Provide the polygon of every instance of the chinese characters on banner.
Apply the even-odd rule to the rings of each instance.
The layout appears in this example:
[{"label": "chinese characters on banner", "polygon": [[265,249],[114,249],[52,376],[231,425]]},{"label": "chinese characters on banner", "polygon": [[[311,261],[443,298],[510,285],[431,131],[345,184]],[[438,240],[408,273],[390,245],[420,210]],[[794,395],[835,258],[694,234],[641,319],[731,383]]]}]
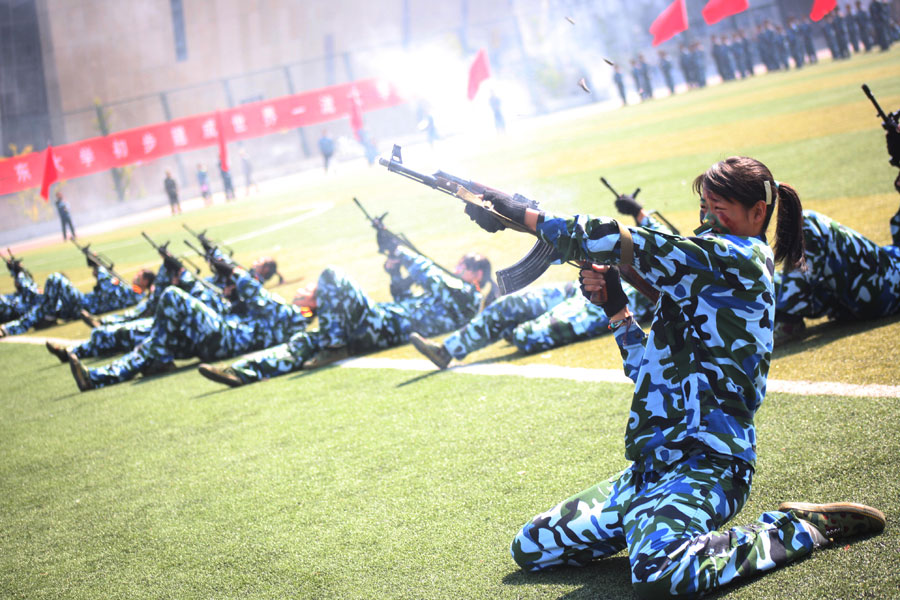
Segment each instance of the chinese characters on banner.
[{"label": "chinese characters on banner", "polygon": [[[53,156],[59,179],[70,179],[124,166],[152,161],[176,153],[219,144],[216,113],[211,112],[53,147]],[[387,82],[375,79],[367,79],[288,96],[245,104],[235,108],[220,111],[225,130],[224,137],[229,142],[262,136],[351,116],[353,102],[358,102],[361,110],[368,111],[395,106],[403,102],[394,87]],[[46,152],[41,151],[0,160],[0,195],[14,193],[42,185]]]}]

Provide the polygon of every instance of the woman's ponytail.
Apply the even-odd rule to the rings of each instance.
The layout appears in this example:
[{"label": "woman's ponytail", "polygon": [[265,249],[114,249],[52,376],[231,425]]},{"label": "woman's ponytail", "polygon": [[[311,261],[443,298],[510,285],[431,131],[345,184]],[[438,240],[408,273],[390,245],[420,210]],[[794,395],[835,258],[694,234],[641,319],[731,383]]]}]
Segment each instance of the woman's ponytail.
[{"label": "woman's ponytail", "polygon": [[776,201],[777,219],[774,246],[774,255],[776,262],[784,261],[784,268],[790,270],[804,267],[804,246],[802,205],[797,191],[791,186],[787,184],[778,184]]}]

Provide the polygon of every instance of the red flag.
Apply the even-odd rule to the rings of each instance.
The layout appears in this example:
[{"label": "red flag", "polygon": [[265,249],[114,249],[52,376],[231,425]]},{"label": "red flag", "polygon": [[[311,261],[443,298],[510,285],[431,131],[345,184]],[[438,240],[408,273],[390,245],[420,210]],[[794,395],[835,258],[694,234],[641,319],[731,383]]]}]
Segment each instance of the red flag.
[{"label": "red flag", "polygon": [[470,68],[468,86],[468,100],[474,99],[481,83],[490,77],[490,70],[488,57],[484,47],[478,51],[478,52]]},{"label": "red flag", "polygon": [[749,8],[749,4],[748,0],[710,0],[702,10],[702,15],[705,21],[708,25],[712,25],[730,16],[743,12]]},{"label": "red flag", "polygon": [[221,165],[221,170],[226,172],[229,171],[228,162],[227,142],[225,138],[225,121],[223,113],[217,110],[216,113],[216,128],[218,140],[219,152],[219,158]]},{"label": "red flag", "polygon": [[815,0],[810,13],[810,18],[813,22],[817,22],[837,7],[837,0]]},{"label": "red flag", "polygon": [[350,124],[355,136],[357,140],[362,141],[360,133],[364,126],[363,119],[363,114],[361,108],[361,103],[358,97],[351,95],[350,98]]},{"label": "red flag", "polygon": [[667,7],[654,21],[651,25],[649,31],[653,37],[652,45],[657,46],[678,34],[688,29],[688,21],[685,0],[675,0],[672,4]]},{"label": "red flag", "polygon": [[53,154],[52,146],[47,145],[46,154],[45,165],[44,169],[40,194],[46,201],[49,201],[49,190],[52,184],[58,180],[58,174]]}]

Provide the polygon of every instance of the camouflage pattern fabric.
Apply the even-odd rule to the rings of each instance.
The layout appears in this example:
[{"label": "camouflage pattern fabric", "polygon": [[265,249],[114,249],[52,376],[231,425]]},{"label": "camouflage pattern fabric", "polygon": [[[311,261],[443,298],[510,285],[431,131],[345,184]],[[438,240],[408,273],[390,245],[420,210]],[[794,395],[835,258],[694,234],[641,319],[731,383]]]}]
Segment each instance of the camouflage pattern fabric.
[{"label": "camouflage pattern fabric", "polygon": [[775,511],[764,513],[755,524],[717,531],[741,509],[750,494],[752,470],[744,461],[712,454],[692,456],[662,472],[628,469],[567,499],[524,526],[511,544],[512,557],[524,570],[537,571],[559,565],[581,566],[627,548],[634,589],[640,597],[655,598],[701,594],[736,580],[784,565],[808,554],[813,548],[813,540],[793,514]]},{"label": "camouflage pattern fabric", "polygon": [[[473,286],[444,272],[428,259],[403,248],[398,248],[398,256],[409,274],[406,278],[399,272],[391,273],[391,290],[396,302],[375,303],[339,268],[327,268],[320,274],[316,294],[319,327],[317,331],[301,331],[292,336],[288,343],[271,349],[265,353],[237,361],[231,366],[245,383],[284,374],[301,368],[302,364],[322,348],[346,346],[351,354],[361,354],[406,343],[412,331],[424,332],[423,335],[435,335],[454,329],[474,315],[480,307],[481,295]],[[417,295],[410,288],[414,283],[424,290]]]},{"label": "camouflage pattern fabric", "polygon": [[[608,332],[608,319],[603,309],[587,301],[574,283],[566,283],[519,291],[500,297],[462,328],[454,332],[443,341],[444,348],[456,359],[462,359],[475,350],[485,347],[506,337],[523,353],[533,353],[596,337]],[[654,304],[626,283],[623,287],[629,300],[629,304],[637,320],[645,320],[651,316]],[[640,222],[640,226],[670,234],[669,229],[649,214]]]},{"label": "camouflage pattern fabric", "polygon": [[177,358],[200,357],[203,361],[216,360],[268,347],[284,341],[294,332],[305,327],[306,321],[298,309],[263,288],[260,282],[241,269],[234,269],[236,298],[227,314],[221,314],[176,286],[171,286],[164,291],[158,304],[150,333],[131,352],[103,367],[88,370],[88,377],[96,388],[128,380],[144,369],[168,363]]},{"label": "camouflage pattern fabric", "polygon": [[143,297],[139,302],[132,307],[118,314],[108,315],[104,316],[99,319],[102,325],[109,325],[123,323],[153,316],[157,304],[163,292],[168,285],[171,276],[164,263],[158,270],[155,280],[150,292]]},{"label": "camouflage pattern fabric", "polygon": [[80,291],[62,274],[54,273],[49,276],[45,284],[41,303],[17,320],[9,323],[5,326],[10,335],[17,335],[27,331],[43,318],[58,318],[69,320],[78,318],[82,309],[94,314],[112,311],[136,304],[144,295],[135,291],[128,285],[111,276],[103,267],[97,267],[97,282],[92,292],[84,293]]},{"label": "camouflage pattern fabric", "polygon": [[139,343],[150,334],[154,321],[153,317],[150,317],[106,325],[102,325],[91,330],[90,338],[67,349],[79,358],[106,356],[130,351]]},{"label": "camouflage pattern fabric", "polygon": [[[662,470],[698,448],[731,455],[753,465],[756,457],[753,415],[763,399],[772,347],[774,310],[773,285],[774,262],[771,250],[761,239],[709,233],[689,238],[637,227],[629,228],[634,244],[634,262],[638,273],[661,292],[648,336],[636,325],[615,330],[626,373],[636,384],[626,436],[626,457],[644,470]],[[549,217],[538,228],[539,236],[555,246],[565,260],[586,260],[597,263],[616,263],[619,259],[619,227],[614,220],[585,217],[563,219]]]},{"label": "camouflage pattern fabric", "polygon": [[[93,329],[88,340],[69,348],[78,358],[104,356],[130,351],[150,333],[154,320],[154,315],[139,319],[125,319]],[[182,271],[174,281],[174,285],[221,315],[231,310],[229,302],[203,285],[190,272]],[[163,292],[171,285],[171,277],[164,267],[160,267],[158,281],[164,282],[158,287],[154,287],[151,296],[161,297]],[[158,300],[153,300],[154,307],[158,305]]]},{"label": "camouflage pattern fabric", "polygon": [[[581,294],[576,285],[570,281],[566,283],[546,285],[534,288],[520,290],[500,297],[478,314],[463,327],[455,331],[443,341],[443,345],[454,358],[463,359],[470,353],[511,335],[523,324],[530,322],[566,300]],[[540,339],[541,333],[533,336]]]},{"label": "camouflage pattern fabric", "polygon": [[805,210],[803,214],[803,230],[807,268],[776,275],[776,314],[810,318],[826,316],[832,319],[845,320],[869,319],[891,315],[900,311],[900,221],[900,212],[891,219],[891,229],[894,245],[881,247],[858,233],[815,211]]},{"label": "camouflage pattern fabric", "polygon": [[[771,249],[762,239],[708,233],[690,238],[639,228],[629,228],[634,244],[634,266],[661,294],[647,335],[637,324],[623,325],[613,332],[622,354],[625,372],[636,384],[625,434],[626,458],[633,462],[626,471],[537,517],[514,540],[511,553],[522,567],[536,570],[555,564],[581,564],[627,547],[636,591],[641,595],[705,592],[744,574],[774,567],[809,551],[813,541],[792,516],[767,512],[757,525],[736,528],[725,534],[713,533],[740,509],[748,496],[756,457],[754,414],[763,400],[772,347],[774,310],[774,262]],[[537,229],[539,236],[555,246],[564,259],[613,264],[620,260],[620,228],[614,220],[579,216],[567,219],[547,215]]]},{"label": "camouflage pattern fabric", "polygon": [[22,270],[14,277],[16,292],[0,296],[0,323],[4,323],[22,317],[41,302],[42,296],[37,286],[29,275]]}]

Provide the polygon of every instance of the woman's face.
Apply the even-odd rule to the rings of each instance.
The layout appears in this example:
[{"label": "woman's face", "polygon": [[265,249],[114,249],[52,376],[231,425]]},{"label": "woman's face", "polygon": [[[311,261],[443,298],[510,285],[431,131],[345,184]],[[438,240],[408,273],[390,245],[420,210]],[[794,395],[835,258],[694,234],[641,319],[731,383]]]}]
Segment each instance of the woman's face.
[{"label": "woman's face", "polygon": [[708,190],[704,189],[700,202],[700,214],[701,222],[708,222],[712,227],[713,231],[740,236],[757,236],[761,234],[766,212],[765,202],[761,200],[751,208],[746,207],[738,202],[733,201]]}]

